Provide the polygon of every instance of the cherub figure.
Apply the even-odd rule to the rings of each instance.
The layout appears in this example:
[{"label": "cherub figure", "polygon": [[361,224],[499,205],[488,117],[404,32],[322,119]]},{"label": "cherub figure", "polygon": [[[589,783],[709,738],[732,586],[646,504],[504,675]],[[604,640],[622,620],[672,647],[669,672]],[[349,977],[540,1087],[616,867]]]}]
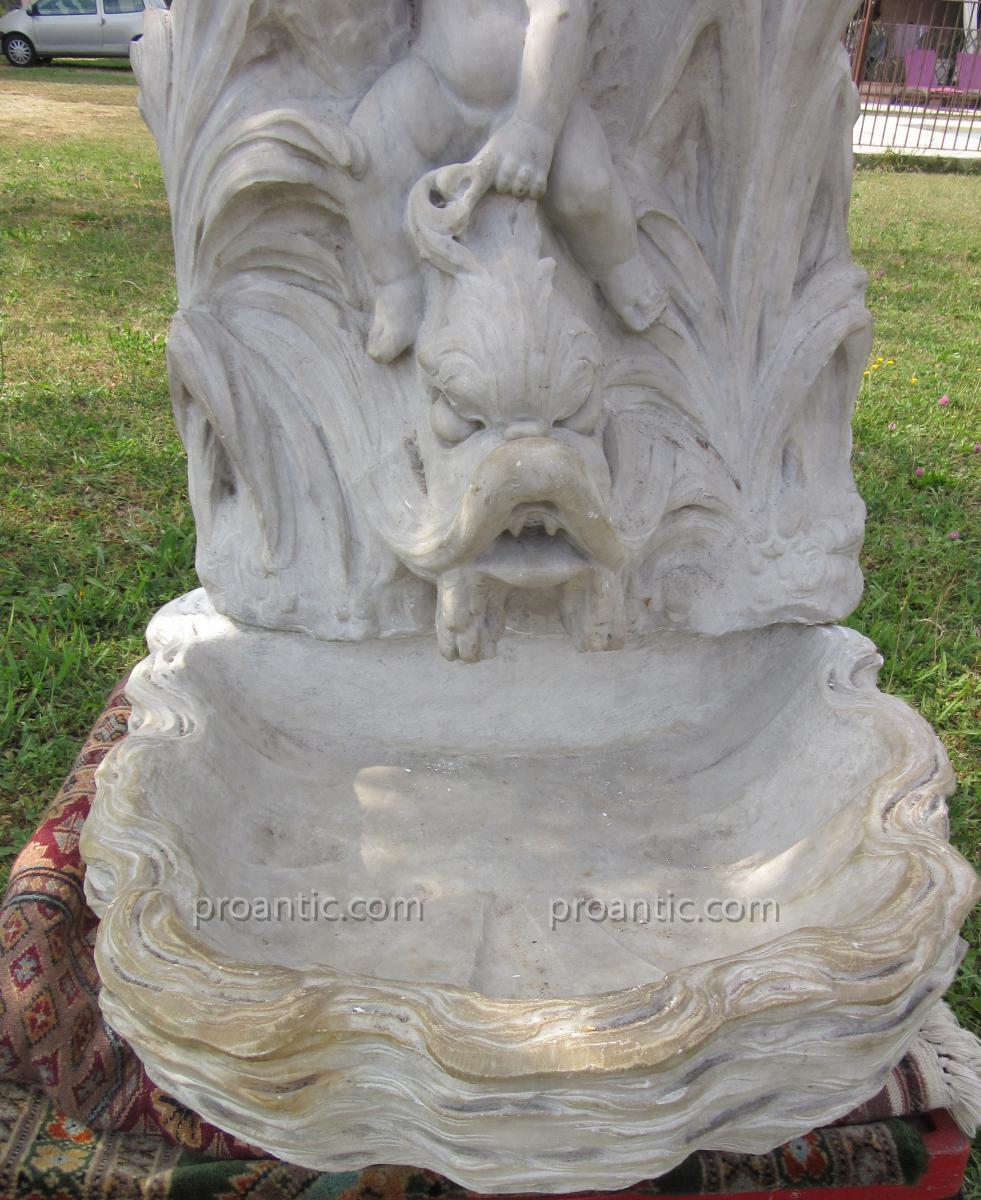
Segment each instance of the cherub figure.
[{"label": "cherub figure", "polygon": [[423,308],[423,285],[417,256],[403,227],[408,192],[426,173],[449,163],[470,161],[497,192],[542,200],[551,223],[563,234],[574,255],[627,327],[639,333],[655,323],[666,300],[640,250],[636,221],[625,186],[614,168],[605,135],[579,87],[584,66],[592,0],[416,0],[419,28],[409,53],[378,80],[358,107],[351,124],[368,150],[369,165],[349,208],[350,227],[376,286],[374,317],[367,346],[377,361],[392,362],[415,340]]}]

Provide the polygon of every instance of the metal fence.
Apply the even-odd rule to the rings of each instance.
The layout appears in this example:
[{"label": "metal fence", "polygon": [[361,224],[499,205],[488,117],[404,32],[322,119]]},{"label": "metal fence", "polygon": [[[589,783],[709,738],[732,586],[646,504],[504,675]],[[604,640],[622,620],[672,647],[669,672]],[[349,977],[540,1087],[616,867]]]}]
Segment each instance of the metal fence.
[{"label": "metal fence", "polygon": [[[981,156],[981,45],[979,41],[979,0],[909,0],[905,5],[894,2],[891,9],[880,9],[881,0],[865,0],[845,38],[861,100],[861,113],[855,128],[854,143],[857,150],[893,150],[897,152],[959,156]],[[878,17],[880,10],[904,20],[885,22]]]}]

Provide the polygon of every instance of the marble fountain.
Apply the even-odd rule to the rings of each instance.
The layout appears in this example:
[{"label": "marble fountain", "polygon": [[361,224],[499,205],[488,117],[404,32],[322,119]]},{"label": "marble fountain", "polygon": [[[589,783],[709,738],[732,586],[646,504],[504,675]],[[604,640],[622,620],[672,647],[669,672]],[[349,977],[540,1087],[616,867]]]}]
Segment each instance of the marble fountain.
[{"label": "marble fountain", "polygon": [[698,1147],[762,1151],[838,1117],[877,1091],[952,982],[976,877],[946,838],[952,774],[938,738],[907,705],[876,690],[876,648],[837,622],[858,604],[864,511],[849,469],[851,411],[871,342],[863,273],[851,262],[846,233],[855,96],[840,39],[855,0],[181,0],[153,18],[135,55],[144,114],[159,144],[173,217],[179,301],[167,351],[175,413],[187,449],[202,588],[164,607],[148,628],[149,656],[132,675],[130,736],[106,759],[83,842],[106,1020],[132,1044],[156,1082],[211,1121],[289,1161],[329,1171],[387,1162],[429,1166],[480,1192],[551,1192],[622,1187],[666,1171]]}]

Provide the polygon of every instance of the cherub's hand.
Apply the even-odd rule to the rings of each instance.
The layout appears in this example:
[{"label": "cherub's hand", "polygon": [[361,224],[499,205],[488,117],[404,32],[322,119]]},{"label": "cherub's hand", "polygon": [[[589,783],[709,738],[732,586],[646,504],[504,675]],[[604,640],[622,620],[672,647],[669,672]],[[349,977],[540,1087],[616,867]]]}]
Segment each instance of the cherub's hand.
[{"label": "cherub's hand", "polygon": [[527,196],[538,200],[544,195],[555,147],[555,138],[535,125],[513,117],[493,134],[478,157],[492,175],[496,191],[520,198]]}]

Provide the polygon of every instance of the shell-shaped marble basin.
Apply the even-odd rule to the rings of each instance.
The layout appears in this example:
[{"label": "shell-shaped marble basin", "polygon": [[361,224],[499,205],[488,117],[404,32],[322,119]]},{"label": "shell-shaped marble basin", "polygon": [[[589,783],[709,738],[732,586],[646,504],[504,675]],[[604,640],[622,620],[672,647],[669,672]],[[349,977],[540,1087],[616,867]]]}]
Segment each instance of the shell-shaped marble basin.
[{"label": "shell-shaped marble basin", "polygon": [[508,637],[495,660],[470,667],[446,663],[428,638],[344,644],[244,627],[218,615],[199,591],[164,608],[149,628],[150,655],[131,677],[132,732],[106,760],[83,840],[89,898],[102,919],[97,947],[105,1018],[131,1042],[156,1081],[211,1121],[295,1163],[336,1171],[387,1161],[430,1166],[479,1191],[557,1191],[621,1187],[668,1170],[696,1148],[762,1151],[838,1116],[876,1091],[953,975],[959,956],[958,930],[974,895],[974,872],[944,840],[951,771],[934,733],[906,705],[875,690],[879,659],[869,641],[844,628],[784,626],[714,638],[661,634],[619,653],[580,655],[562,637]]}]

